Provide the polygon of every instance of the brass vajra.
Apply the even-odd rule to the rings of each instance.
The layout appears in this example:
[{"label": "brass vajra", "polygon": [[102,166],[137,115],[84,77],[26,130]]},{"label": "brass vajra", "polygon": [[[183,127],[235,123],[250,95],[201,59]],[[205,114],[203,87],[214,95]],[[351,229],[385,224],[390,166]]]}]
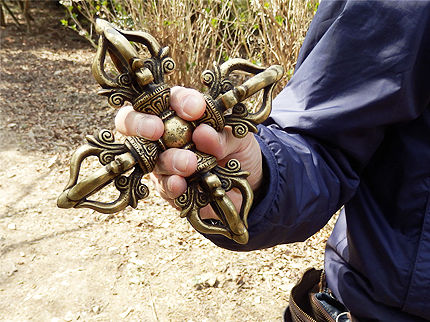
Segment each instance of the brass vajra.
[{"label": "brass vajra", "polygon": [[[276,83],[283,76],[283,68],[278,65],[262,68],[242,59],[232,59],[215,68],[202,72],[202,81],[209,89],[205,96],[207,108],[204,115],[198,120],[191,122],[181,119],[169,107],[170,88],[164,81],[164,75],[171,73],[175,66],[173,59],[168,56],[168,47],[161,47],[153,36],[144,32],[119,30],[106,21],[98,19],[96,23],[96,31],[100,35],[97,53],[92,66],[92,73],[103,89],[98,93],[107,97],[110,104],[115,107],[121,107],[126,101],[131,103],[136,111],[156,115],[163,120],[165,128],[162,138],[156,142],[137,137],[127,137],[124,143],[115,142],[112,132],[105,130],[100,131],[97,137],[87,136],[88,143],[80,147],[72,156],[70,164],[70,179],[62,194],[58,198],[57,205],[62,208],[76,208],[87,207],[103,213],[112,213],[120,211],[129,205],[135,208],[139,200],[148,196],[149,190],[141,181],[143,175],[152,172],[160,153],[171,147],[191,150],[196,153],[198,161],[197,171],[187,179],[188,186],[186,192],[176,199],[175,203],[181,210],[181,217],[186,217],[194,228],[203,234],[221,234],[241,244],[248,243],[247,219],[253,200],[253,192],[246,179],[249,173],[241,170],[239,161],[232,159],[223,167],[218,165],[214,156],[197,151],[191,140],[193,130],[200,124],[205,123],[220,131],[226,126],[230,126],[234,135],[242,139],[249,131],[257,132],[256,125],[266,120],[271,111],[272,91]],[[115,201],[107,203],[86,199],[113,181],[120,194]],[[78,183],[78,178],[82,162],[89,156],[97,156],[103,167]],[[261,105],[255,113],[250,113],[242,101],[263,89],[263,97]],[[254,75],[241,85],[234,87],[228,77],[234,70],[243,71]],[[200,218],[199,210],[207,205],[211,206],[219,217],[219,221],[207,221]],[[243,201],[239,213],[226,193],[226,192],[234,188],[242,193]],[[110,55],[119,75],[113,79],[104,69],[106,52]],[[140,58],[135,46],[130,42],[142,44],[148,49],[151,57],[144,59]]]}]

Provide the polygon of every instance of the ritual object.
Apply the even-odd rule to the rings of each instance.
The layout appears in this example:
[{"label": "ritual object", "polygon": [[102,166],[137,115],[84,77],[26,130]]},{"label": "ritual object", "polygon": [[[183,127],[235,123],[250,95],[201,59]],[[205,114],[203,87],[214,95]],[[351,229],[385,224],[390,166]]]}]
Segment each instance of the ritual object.
[{"label": "ritual object", "polygon": [[[158,141],[152,141],[139,137],[127,137],[123,143],[115,141],[113,133],[108,130],[101,130],[97,136],[86,136],[87,143],[76,150],[70,160],[70,178],[63,192],[58,198],[57,205],[62,208],[90,208],[103,213],[116,213],[129,205],[135,209],[139,200],[149,195],[149,189],[142,181],[142,177],[153,170],[160,153],[170,148],[179,148],[193,151],[197,156],[198,163],[196,172],[187,179],[187,190],[174,201],[181,210],[181,217],[185,217],[198,232],[205,234],[221,234],[241,244],[248,243],[247,217],[253,202],[253,192],[247,180],[248,172],[241,170],[240,163],[234,159],[228,161],[224,166],[220,166],[214,156],[198,151],[192,141],[193,130],[200,124],[207,124],[220,132],[227,126],[231,127],[233,135],[238,138],[243,138],[250,132],[257,132],[256,125],[266,120],[271,111],[272,93],[274,86],[283,74],[282,66],[274,65],[267,68],[261,67],[239,58],[229,60],[219,66],[215,65],[213,71],[207,70],[202,73],[201,80],[208,90],[204,95],[206,102],[206,111],[200,119],[191,122],[181,118],[171,109],[169,104],[170,86],[165,83],[164,76],[173,72],[176,63],[168,55],[169,48],[160,46],[156,39],[146,32],[120,30],[105,20],[97,19],[96,30],[99,35],[98,49],[92,67],[92,74],[103,89],[98,94],[106,96],[113,107],[119,108],[126,102],[130,102],[136,111],[155,115],[161,118],[165,128],[163,136]],[[97,156],[103,166],[92,174],[78,182],[82,162],[89,156]],[[112,182],[119,192],[119,197],[111,202],[102,202],[88,198]],[[253,113],[241,102],[261,90],[263,91],[260,105]],[[233,71],[242,71],[253,75],[240,85],[234,86],[229,77]],[[239,212],[226,193],[235,187],[242,194],[243,200]],[[202,220],[200,216],[200,208],[210,205],[218,216],[220,220]],[[115,78],[105,71],[106,54],[109,54],[117,72]],[[145,46],[150,54],[150,58],[141,58],[136,47],[136,43]]]}]

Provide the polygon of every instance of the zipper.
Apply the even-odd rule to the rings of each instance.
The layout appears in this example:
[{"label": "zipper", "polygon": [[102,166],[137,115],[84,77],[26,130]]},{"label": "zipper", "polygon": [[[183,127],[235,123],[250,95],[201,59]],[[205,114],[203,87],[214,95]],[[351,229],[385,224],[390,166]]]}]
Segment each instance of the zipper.
[{"label": "zipper", "polygon": [[311,296],[311,300],[314,305],[313,307],[318,311],[318,314],[320,314],[324,317],[324,321],[332,322],[336,322],[336,320],[328,313],[327,312],[315,296],[315,294],[312,294]]},{"label": "zipper", "polygon": [[[294,317],[297,317],[300,321],[307,322],[317,322],[317,321],[302,310],[300,308],[296,303],[292,297],[290,299],[291,307],[292,311],[296,311],[293,313],[295,313]],[[302,318],[303,317],[305,318]]]},{"label": "zipper", "polygon": [[[297,304],[295,300],[296,294],[299,288],[301,292],[305,291],[302,289],[305,288],[307,296],[309,302],[309,292],[312,288],[312,286],[316,284],[320,280],[321,276],[316,277],[315,274],[318,274],[318,271],[312,268],[306,271],[303,275],[298,283],[293,288],[290,293],[289,301],[290,305],[290,310],[293,321],[298,322],[296,321],[305,322],[318,322],[315,318],[311,316],[301,309]],[[309,284],[313,279],[315,284]],[[306,283],[302,282],[306,281]]]},{"label": "zipper", "polygon": [[317,322],[316,320],[306,313],[299,307],[291,295],[289,301],[291,305],[291,310],[294,311],[294,317],[298,318],[300,321],[307,322]]}]

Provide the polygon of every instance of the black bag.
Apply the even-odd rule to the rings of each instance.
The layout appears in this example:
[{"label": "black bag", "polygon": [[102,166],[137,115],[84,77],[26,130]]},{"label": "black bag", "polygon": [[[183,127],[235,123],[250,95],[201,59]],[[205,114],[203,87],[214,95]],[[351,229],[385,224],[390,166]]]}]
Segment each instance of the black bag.
[{"label": "black bag", "polygon": [[343,304],[338,301],[331,293],[325,284],[325,276],[323,270],[318,270],[311,268],[306,271],[300,281],[292,288],[289,300],[289,306],[286,310],[284,317],[286,322],[351,322],[352,319],[348,311]]}]

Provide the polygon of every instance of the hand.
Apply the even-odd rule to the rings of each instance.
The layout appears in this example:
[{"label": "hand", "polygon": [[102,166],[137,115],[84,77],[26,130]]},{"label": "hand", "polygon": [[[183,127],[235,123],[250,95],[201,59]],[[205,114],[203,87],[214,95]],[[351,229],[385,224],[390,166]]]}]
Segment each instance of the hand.
[{"label": "hand", "polygon": [[[223,166],[231,159],[237,159],[241,164],[241,169],[250,172],[248,182],[254,191],[259,188],[262,180],[262,160],[260,147],[253,134],[249,133],[242,140],[234,137],[230,128],[226,127],[222,132],[217,132],[209,125],[201,124],[193,132],[192,139],[198,150],[215,156],[219,165]],[[197,163],[196,155],[191,151],[180,149],[172,148],[161,153],[158,161],[151,175],[161,196],[173,205],[175,199],[185,192],[187,185],[185,178],[191,175],[196,171]],[[128,136],[137,136],[152,140],[157,140],[163,135],[164,129],[163,122],[157,116],[140,113],[133,110],[132,106],[128,105],[121,108],[115,117],[115,124],[118,131]],[[196,90],[180,87],[172,87],[170,101],[171,107],[179,117],[189,121],[198,120],[204,113],[206,105],[203,95]],[[227,193],[239,212],[242,201],[242,197],[239,191],[233,189]],[[218,218],[210,206],[201,209],[200,213],[201,219]]]}]

